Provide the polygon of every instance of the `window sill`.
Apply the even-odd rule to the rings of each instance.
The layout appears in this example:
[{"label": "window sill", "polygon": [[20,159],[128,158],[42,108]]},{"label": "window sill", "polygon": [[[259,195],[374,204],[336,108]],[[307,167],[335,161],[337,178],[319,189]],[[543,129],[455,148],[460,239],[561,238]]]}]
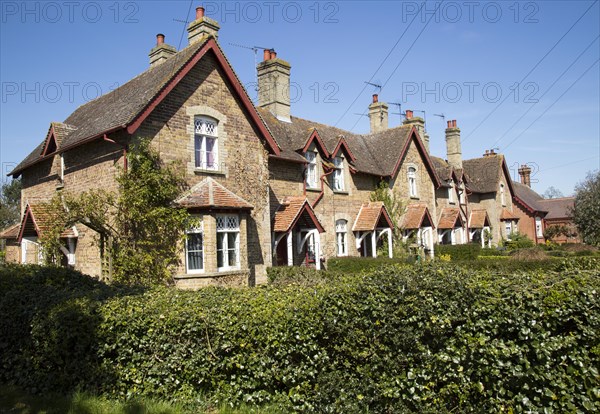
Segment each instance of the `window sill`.
[{"label": "window sill", "polygon": [[248,274],[249,270],[247,269],[231,269],[227,270],[212,272],[205,272],[195,273],[179,274],[174,276],[175,280],[200,279],[207,279],[225,276],[240,275]]},{"label": "window sill", "polygon": [[306,191],[316,192],[320,192],[321,190],[320,188],[316,187],[306,187]]},{"label": "window sill", "polygon": [[421,199],[417,196],[410,196],[410,199],[413,200],[419,200]]},{"label": "window sill", "polygon": [[333,190],[333,193],[336,194],[345,195],[349,195],[349,192],[346,190]]},{"label": "window sill", "polygon": [[59,182],[58,184],[57,182],[55,189],[58,191],[64,189],[64,182]]},{"label": "window sill", "polygon": [[220,175],[224,176],[226,175],[224,171],[220,170],[214,170],[198,168],[195,168],[194,170],[194,174],[198,175],[207,174],[216,175]]}]

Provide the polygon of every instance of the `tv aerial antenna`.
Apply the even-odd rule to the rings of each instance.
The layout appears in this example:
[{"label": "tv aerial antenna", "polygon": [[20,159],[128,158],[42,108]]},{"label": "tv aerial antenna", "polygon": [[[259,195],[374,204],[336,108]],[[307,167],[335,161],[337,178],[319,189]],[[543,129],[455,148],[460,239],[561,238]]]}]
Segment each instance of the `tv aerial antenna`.
[{"label": "tv aerial antenna", "polygon": [[446,118],[444,114],[442,113],[440,114],[433,114],[433,115],[441,118],[443,122],[444,120],[445,122],[445,118]]},{"label": "tv aerial antenna", "polygon": [[405,116],[405,113],[402,112],[402,104],[398,102],[390,102],[390,105],[393,105],[398,107],[398,111],[400,112],[392,112],[392,114],[395,114],[400,115],[401,121],[402,119],[402,117]]},{"label": "tv aerial antenna", "polygon": [[253,70],[255,74],[255,86],[254,90],[258,92],[258,77],[256,69],[258,62],[258,50],[272,50],[272,48],[257,46],[250,46],[238,44],[230,42],[229,41],[229,45],[240,48],[251,50],[254,52],[254,65]]},{"label": "tv aerial antenna", "polygon": [[365,81],[364,83],[371,86],[375,87],[377,92],[381,92],[382,86],[379,84]]}]

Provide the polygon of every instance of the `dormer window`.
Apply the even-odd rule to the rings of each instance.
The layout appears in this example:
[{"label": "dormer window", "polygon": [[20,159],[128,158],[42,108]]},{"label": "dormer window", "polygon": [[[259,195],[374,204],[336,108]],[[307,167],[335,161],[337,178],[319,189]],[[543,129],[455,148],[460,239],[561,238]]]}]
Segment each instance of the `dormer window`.
[{"label": "dormer window", "polygon": [[195,166],[197,169],[210,170],[218,170],[218,137],[217,122],[211,119],[202,117],[196,117],[194,121],[195,139]]},{"label": "dormer window", "polygon": [[414,167],[409,167],[408,170],[408,175],[407,173],[408,178],[409,194],[411,198],[415,198],[418,196],[417,189],[416,172],[416,168]]},{"label": "dormer window", "polygon": [[506,206],[505,193],[505,187],[503,183],[501,183],[500,186],[500,196],[501,204],[502,206]]},{"label": "dormer window", "polygon": [[312,151],[308,151],[305,156],[308,162],[307,166],[306,175],[306,188],[317,188],[317,170],[316,153]]},{"label": "dormer window", "polygon": [[464,205],[465,203],[466,205],[466,189],[464,185],[465,184],[460,184],[459,189],[459,196],[460,204]]},{"label": "dormer window", "polygon": [[333,182],[333,191],[344,191],[345,188],[344,183],[344,159],[340,157],[336,157],[332,160],[335,167],[332,178]]}]

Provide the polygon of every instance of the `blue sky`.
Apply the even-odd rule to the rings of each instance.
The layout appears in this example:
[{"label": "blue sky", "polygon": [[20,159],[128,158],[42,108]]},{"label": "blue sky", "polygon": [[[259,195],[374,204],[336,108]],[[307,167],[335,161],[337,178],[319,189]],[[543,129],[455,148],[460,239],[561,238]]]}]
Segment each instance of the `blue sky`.
[{"label": "blue sky", "polygon": [[[588,171],[600,169],[600,6],[597,1],[428,1],[424,6],[422,1],[340,1],[202,2],[209,16],[221,23],[219,42],[251,96],[255,96],[255,55],[253,50],[233,45],[270,47],[292,65],[292,114],[360,133],[368,132],[368,119],[365,115],[372,93],[380,94],[380,101],[402,103],[402,110],[425,111],[432,154],[445,157],[444,120],[435,114],[444,114],[446,120],[455,119],[461,129],[464,159],[480,156],[485,150],[496,147],[506,155],[510,169],[516,176],[517,165],[527,163],[533,167],[533,188],[541,193],[553,185],[569,196]],[[71,1],[27,2],[2,0],[0,14],[0,159],[3,176],[43,140],[51,121],[63,121],[78,106],[128,81],[148,68],[148,51],[154,46],[156,33],[165,33],[166,42],[180,49],[188,45],[182,21],[192,21],[197,1]],[[399,125],[402,116],[390,113],[390,126]],[[399,112],[398,107],[390,104],[390,112]],[[383,87],[366,85],[366,80]]]}]

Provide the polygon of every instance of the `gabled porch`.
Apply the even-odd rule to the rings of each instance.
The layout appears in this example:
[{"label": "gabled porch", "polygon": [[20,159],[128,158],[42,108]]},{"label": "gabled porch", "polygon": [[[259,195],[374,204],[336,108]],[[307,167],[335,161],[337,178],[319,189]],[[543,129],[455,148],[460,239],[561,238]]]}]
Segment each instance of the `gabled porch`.
[{"label": "gabled porch", "polygon": [[362,257],[377,257],[377,253],[378,249],[383,247],[384,243],[384,235],[387,239],[387,251],[388,257],[393,258],[392,232],[394,227],[386,208],[382,202],[370,202],[362,205],[357,216],[352,229],[355,234],[356,248]]}]

